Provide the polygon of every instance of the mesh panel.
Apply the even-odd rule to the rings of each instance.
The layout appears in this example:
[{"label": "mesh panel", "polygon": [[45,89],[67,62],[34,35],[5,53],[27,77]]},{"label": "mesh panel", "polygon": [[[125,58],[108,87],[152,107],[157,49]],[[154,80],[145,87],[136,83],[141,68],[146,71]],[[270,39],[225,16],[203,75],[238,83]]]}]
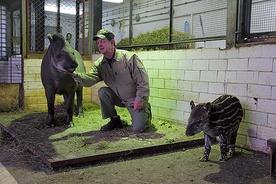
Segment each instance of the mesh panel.
[{"label": "mesh panel", "polygon": [[115,34],[115,43],[118,43],[121,39],[130,37],[129,36],[129,14],[130,10],[129,1],[127,1],[125,0],[124,3],[117,4],[115,3],[107,3],[103,2],[102,27],[113,31]]},{"label": "mesh panel", "polygon": [[252,4],[251,17],[250,33],[270,32],[276,31],[276,12],[275,14],[276,6],[276,0],[265,0],[267,1],[261,0],[253,0]]},{"label": "mesh panel", "polygon": [[85,11],[83,7],[85,7],[84,5],[85,1],[79,0],[34,0],[29,2],[29,14],[30,20],[29,31],[30,35],[29,40],[30,40],[29,49],[31,51],[36,51],[43,52],[50,44],[47,38],[47,34],[61,33],[70,43],[72,47],[77,49],[83,53],[82,48],[82,39],[85,39],[87,37],[88,31],[86,31],[84,26],[87,19],[83,17]]},{"label": "mesh panel", "polygon": [[[165,26],[169,26],[169,10],[170,1],[162,0],[151,1],[145,0],[138,0],[134,2],[132,8],[132,37],[135,38],[139,35],[163,28]],[[122,42],[126,45],[129,44],[129,26],[130,8],[130,4],[128,0],[124,0],[124,3],[117,4],[104,2],[103,5],[103,27],[110,29],[114,32],[116,36],[115,39],[116,43]],[[137,40],[133,39],[134,44],[140,44],[147,43],[148,40],[142,41]],[[156,41],[165,42],[160,39],[156,39]],[[167,43],[169,37],[167,35]]]},{"label": "mesh panel", "polygon": [[181,32],[185,32],[191,34],[195,38],[210,37],[221,36],[225,36],[226,32],[226,26],[227,4],[227,0],[217,0],[209,1],[211,0],[192,1],[174,0],[174,12],[173,27],[177,30]]}]

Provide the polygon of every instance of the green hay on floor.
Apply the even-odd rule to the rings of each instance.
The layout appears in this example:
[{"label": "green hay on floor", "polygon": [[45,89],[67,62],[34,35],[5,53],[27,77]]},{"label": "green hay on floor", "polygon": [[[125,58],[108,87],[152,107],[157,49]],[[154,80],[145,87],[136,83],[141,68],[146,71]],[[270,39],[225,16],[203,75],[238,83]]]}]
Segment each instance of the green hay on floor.
[{"label": "green hay on floor", "polygon": [[124,128],[106,132],[99,131],[101,126],[108,123],[109,119],[103,120],[99,106],[91,103],[86,103],[84,106],[84,118],[74,117],[74,126],[70,128],[64,128],[65,116],[64,106],[60,106],[56,108],[56,114],[55,118],[57,122],[58,126],[46,129],[44,127],[47,114],[46,112],[37,112],[23,111],[0,113],[0,123],[13,130],[24,140],[34,145],[55,160],[66,159],[89,156],[121,151],[147,147],[191,140],[195,139],[204,138],[202,133],[192,137],[185,137],[185,127],[174,122],[152,117],[152,128],[144,133],[136,133],[132,130],[131,123],[131,118],[126,108],[117,108],[117,111],[123,121],[127,124]]}]

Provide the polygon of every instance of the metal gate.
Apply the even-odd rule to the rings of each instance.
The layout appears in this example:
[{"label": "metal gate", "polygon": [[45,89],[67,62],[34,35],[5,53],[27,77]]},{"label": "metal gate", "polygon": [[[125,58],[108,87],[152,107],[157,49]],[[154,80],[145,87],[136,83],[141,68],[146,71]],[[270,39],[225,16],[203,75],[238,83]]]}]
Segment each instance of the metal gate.
[{"label": "metal gate", "polygon": [[23,64],[22,54],[21,39],[22,35],[21,26],[21,0],[16,0],[14,1],[1,1],[0,6],[0,43],[0,86],[1,90],[0,95],[0,111],[6,111],[21,108],[23,105],[22,95],[23,91],[23,72],[22,62]]}]

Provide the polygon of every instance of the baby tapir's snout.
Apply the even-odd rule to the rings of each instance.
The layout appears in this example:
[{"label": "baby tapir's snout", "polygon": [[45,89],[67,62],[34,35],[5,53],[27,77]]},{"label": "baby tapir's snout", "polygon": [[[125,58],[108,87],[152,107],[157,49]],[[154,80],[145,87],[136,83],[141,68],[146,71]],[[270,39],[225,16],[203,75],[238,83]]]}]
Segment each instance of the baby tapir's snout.
[{"label": "baby tapir's snout", "polygon": [[204,126],[209,120],[209,114],[211,106],[211,104],[210,103],[204,104],[199,104],[195,106],[195,105],[193,101],[190,102],[191,111],[190,116],[188,120],[188,125],[186,129],[186,136],[192,136],[202,131]]}]

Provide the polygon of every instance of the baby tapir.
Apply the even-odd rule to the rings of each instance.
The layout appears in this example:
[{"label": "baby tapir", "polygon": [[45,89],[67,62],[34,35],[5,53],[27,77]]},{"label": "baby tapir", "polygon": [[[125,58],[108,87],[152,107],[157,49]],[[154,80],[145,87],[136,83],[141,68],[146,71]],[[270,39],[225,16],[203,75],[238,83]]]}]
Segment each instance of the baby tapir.
[{"label": "baby tapir", "polygon": [[201,103],[195,106],[193,101],[190,102],[191,110],[190,116],[188,120],[188,125],[186,131],[186,136],[191,136],[196,134],[202,131],[204,132],[205,146],[204,154],[200,161],[208,161],[209,155],[211,148],[212,139],[219,136],[220,140],[221,161],[225,161],[227,158],[227,153],[230,149],[230,157],[232,157],[235,151],[235,146],[238,128],[243,116],[243,112],[242,107],[238,98],[234,96],[228,95],[223,95],[218,98],[211,103]]},{"label": "baby tapir", "polygon": [[67,42],[61,34],[53,34],[55,35],[48,34],[48,38],[50,42],[49,47],[42,61],[41,68],[41,76],[42,82],[44,87],[47,100],[48,109],[48,113],[46,125],[47,127],[55,125],[54,118],[54,110],[55,94],[62,94],[65,102],[66,108],[66,119],[65,126],[72,126],[73,122],[74,102],[75,92],[77,96],[77,113],[79,116],[83,116],[82,101],[83,91],[83,87],[79,86],[72,77],[69,73],[71,73],[74,71],[85,72],[85,67],[81,57],[80,53],[71,47],[68,41]]}]

